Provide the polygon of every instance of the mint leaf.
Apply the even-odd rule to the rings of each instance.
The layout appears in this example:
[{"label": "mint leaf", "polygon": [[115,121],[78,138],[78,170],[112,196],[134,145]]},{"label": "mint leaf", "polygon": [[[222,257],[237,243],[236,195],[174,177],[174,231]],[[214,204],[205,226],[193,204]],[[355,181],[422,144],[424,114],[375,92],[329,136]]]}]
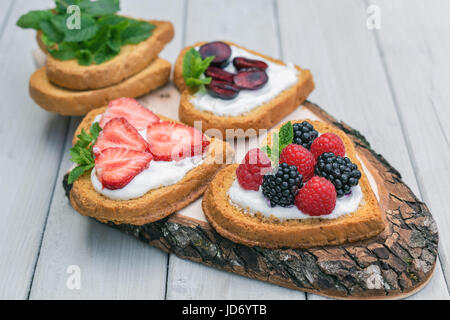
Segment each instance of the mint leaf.
[{"label": "mint leaf", "polygon": [[120,0],[99,0],[95,1],[86,0],[82,0],[79,4],[82,12],[85,13],[96,16],[102,16],[117,13],[120,9]]},{"label": "mint leaf", "polygon": [[99,134],[102,130],[97,122],[91,126],[90,133],[86,133],[84,129],[81,132],[77,137],[78,139],[74,147],[70,149],[71,161],[79,165],[71,171],[69,175],[68,183],[71,184],[78,179],[81,175],[95,167],[95,161],[92,149],[97,139]]},{"label": "mint leaf", "polygon": [[262,146],[261,150],[266,153],[269,158],[271,158],[272,152],[271,148],[269,148],[271,147],[267,145],[263,147]]},{"label": "mint leaf", "polygon": [[156,26],[147,22],[143,21],[138,21],[129,19],[129,24],[122,32],[121,37],[123,45],[130,44],[137,44],[147,39],[151,36],[153,31],[156,27]]},{"label": "mint leaf", "polygon": [[51,20],[42,20],[39,25],[40,29],[46,35],[47,39],[53,42],[57,43],[61,42],[64,38],[64,34],[57,29],[50,21]]},{"label": "mint leaf", "polygon": [[73,184],[76,180],[86,172],[94,168],[95,165],[91,165],[78,166],[71,171],[68,178],[68,183],[69,185]]},{"label": "mint leaf", "polygon": [[56,43],[56,42],[49,40],[47,36],[43,33],[42,34],[41,39],[44,44],[47,48],[53,47]]},{"label": "mint leaf", "polygon": [[291,122],[289,120],[289,122],[282,126],[279,131],[279,133],[280,153],[287,146],[292,143],[294,135],[293,132],[293,126]]},{"label": "mint leaf", "polygon": [[110,49],[108,45],[105,44],[103,47],[98,50],[94,57],[94,60],[96,64],[100,64],[110,60],[114,58],[114,57],[118,55],[118,52],[116,52]]},{"label": "mint leaf", "polygon": [[80,21],[81,19],[81,29],[77,29],[69,30],[66,25],[64,32],[65,36],[64,41],[67,42],[80,42],[89,40],[94,38],[99,28],[97,24],[95,19],[89,16],[82,15]]},{"label": "mint leaf", "polygon": [[55,0],[56,5],[56,9],[57,13],[61,14],[65,14],[67,12],[67,8],[72,5],[77,5],[79,4],[81,0]]},{"label": "mint leaf", "polygon": [[41,21],[47,21],[54,15],[48,10],[44,10],[40,11],[31,11],[26,14],[21,16],[17,22],[17,26],[21,27],[22,28],[29,28],[39,30],[41,29],[40,26]]},{"label": "mint leaf", "polygon": [[64,61],[75,59],[77,56],[77,52],[79,48],[76,44],[62,43],[61,42],[56,49],[50,48],[48,48],[48,52],[55,58]]},{"label": "mint leaf", "polygon": [[203,60],[199,52],[195,48],[191,48],[185,55],[183,59],[183,70],[182,74],[186,85],[190,87],[197,87],[202,85],[206,85],[210,83],[212,79],[210,78],[205,78],[203,75],[206,70],[214,58],[215,57],[209,57]]},{"label": "mint leaf", "polygon": [[80,49],[82,50],[78,50],[76,54],[78,61],[79,64],[83,66],[88,66],[92,64],[93,60],[93,56],[90,50],[86,49]]}]

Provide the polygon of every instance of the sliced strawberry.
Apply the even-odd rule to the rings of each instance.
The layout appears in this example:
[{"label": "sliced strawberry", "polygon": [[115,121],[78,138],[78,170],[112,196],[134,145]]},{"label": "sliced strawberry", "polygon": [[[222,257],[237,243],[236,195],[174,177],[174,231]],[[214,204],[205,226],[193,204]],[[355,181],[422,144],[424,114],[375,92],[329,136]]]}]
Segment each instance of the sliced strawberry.
[{"label": "sliced strawberry", "polygon": [[95,168],[97,176],[104,188],[111,190],[115,190],[124,188],[127,185],[140,173],[148,167],[153,158],[151,154],[146,152],[142,152],[120,148],[111,148],[103,150],[95,160]]},{"label": "sliced strawberry", "polygon": [[139,131],[146,129],[148,125],[159,122],[161,120],[154,113],[149,110],[138,103],[137,100],[130,98],[121,98],[110,102],[106,111],[102,116],[100,123],[100,127],[103,128],[108,122],[114,118],[121,117],[125,118],[127,121]]},{"label": "sliced strawberry", "polygon": [[96,156],[102,151],[109,148],[116,147],[137,151],[145,152],[149,152],[149,145],[134,127],[124,118],[120,117],[121,118],[115,118],[111,120],[106,124],[101,132],[93,149]]},{"label": "sliced strawberry", "polygon": [[196,129],[185,125],[167,121],[165,122],[157,123],[149,126],[147,129],[147,140],[150,147],[150,151],[153,155],[156,161],[177,161],[185,158],[203,154],[206,150],[210,143],[202,133]]}]

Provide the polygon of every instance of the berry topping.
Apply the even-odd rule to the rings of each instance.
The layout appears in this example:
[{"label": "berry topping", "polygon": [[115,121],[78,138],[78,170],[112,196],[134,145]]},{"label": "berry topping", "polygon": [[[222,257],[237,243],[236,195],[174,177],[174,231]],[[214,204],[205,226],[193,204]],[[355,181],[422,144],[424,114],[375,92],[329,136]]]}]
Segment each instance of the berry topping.
[{"label": "berry topping", "polygon": [[231,83],[233,83],[233,80],[234,74],[233,74],[222,69],[215,67],[211,66],[206,70],[205,75],[208,77],[210,77],[215,80],[225,81]]},{"label": "berry topping", "polygon": [[296,123],[293,125],[294,137],[293,142],[296,144],[301,145],[306,148],[310,150],[311,145],[316,138],[317,138],[319,134],[318,133],[311,124],[305,121],[301,123]]},{"label": "berry topping", "polygon": [[93,148],[94,154],[97,155],[102,151],[106,149],[114,147],[127,149],[136,151],[145,152],[149,152],[149,145],[142,137],[139,133],[126,119],[121,117],[122,118],[115,118],[111,120],[105,125],[103,130],[99,134],[97,141]]},{"label": "berry topping", "polygon": [[284,148],[281,154],[280,159],[280,163],[286,163],[289,165],[293,165],[297,167],[298,171],[303,177],[303,182],[307,182],[309,180],[314,176],[314,172],[316,161],[312,153],[308,150],[302,146],[295,144],[290,144]]},{"label": "berry topping", "polygon": [[110,102],[106,111],[102,116],[100,123],[100,127],[103,128],[110,120],[114,118],[121,117],[125,118],[129,123],[139,131],[145,130],[148,125],[159,122],[160,120],[154,113],[149,110],[138,103],[137,100],[130,98],[121,98]]},{"label": "berry topping", "polygon": [[262,88],[268,81],[268,77],[265,71],[254,69],[242,71],[235,75],[233,80],[235,85],[242,89],[252,90],[256,90]]},{"label": "berry topping", "polygon": [[271,162],[267,155],[259,149],[253,149],[248,152],[243,161],[240,165],[236,171],[237,178],[240,186],[246,190],[253,190],[258,191],[262,183],[264,174],[268,173],[271,169]]},{"label": "berry topping", "polygon": [[331,152],[338,156],[345,157],[345,146],[343,142],[339,136],[333,133],[325,133],[313,141],[310,149],[316,159],[322,154],[327,152]]},{"label": "berry topping", "polygon": [[146,152],[142,152],[120,148],[110,148],[102,151],[95,159],[95,168],[97,176],[104,188],[111,190],[115,190],[124,188],[127,185],[140,173],[148,167],[153,158],[151,154]]},{"label": "berry topping", "polygon": [[203,60],[204,59],[213,56],[215,57],[211,64],[218,67],[223,67],[227,64],[232,52],[230,46],[223,42],[217,41],[215,42],[211,42],[201,46],[199,49],[199,52]]},{"label": "berry topping", "polygon": [[286,207],[292,206],[294,204],[295,198],[299,190],[303,186],[302,177],[299,173],[296,166],[290,166],[285,163],[281,163],[278,168],[275,174],[268,174],[263,177],[262,191],[264,196],[268,199],[271,207],[279,206]]},{"label": "berry topping", "polygon": [[149,144],[150,150],[156,161],[178,161],[186,158],[203,154],[206,150],[210,143],[202,133],[196,129],[182,124],[166,121],[150,125],[147,129],[147,140]]},{"label": "berry topping", "polygon": [[264,61],[250,59],[241,57],[238,57],[233,59],[233,64],[237,70],[248,69],[254,69],[252,68],[259,69],[265,71],[268,67],[267,63],[263,62]]},{"label": "berry topping", "polygon": [[324,178],[315,176],[308,182],[305,185],[299,192],[295,199],[295,203],[298,209],[304,213],[311,216],[319,216],[331,214],[336,205],[336,190],[331,182]]},{"label": "berry topping", "polygon": [[207,87],[208,93],[212,96],[225,100],[230,100],[234,98],[239,94],[240,90],[237,86],[232,83],[216,80],[212,80],[210,84]]},{"label": "berry topping", "polygon": [[361,177],[361,173],[358,169],[357,165],[352,163],[348,157],[337,156],[330,152],[324,153],[318,158],[315,171],[316,175],[323,177],[332,182],[336,190],[338,198],[351,193],[351,188],[357,185]]}]

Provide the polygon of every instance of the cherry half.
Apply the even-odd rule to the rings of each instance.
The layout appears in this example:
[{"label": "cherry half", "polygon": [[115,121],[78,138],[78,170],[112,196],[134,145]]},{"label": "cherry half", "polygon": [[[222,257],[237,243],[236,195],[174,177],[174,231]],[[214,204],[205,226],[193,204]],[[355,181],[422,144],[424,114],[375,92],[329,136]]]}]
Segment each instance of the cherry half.
[{"label": "cherry half", "polygon": [[255,90],[262,88],[268,81],[268,77],[265,71],[254,69],[250,69],[252,70],[247,70],[239,72],[238,74],[234,76],[233,80],[235,85],[240,89]]},{"label": "cherry half", "polygon": [[231,49],[229,45],[223,42],[215,41],[216,42],[211,42],[203,45],[199,48],[199,52],[203,59],[213,56],[215,57],[211,64],[217,67],[225,67],[228,62],[230,58],[232,53]]},{"label": "cherry half", "polygon": [[225,100],[230,100],[234,98],[239,94],[240,90],[237,86],[232,83],[231,83],[224,81],[216,80],[212,80],[210,84],[207,87],[208,93],[212,96]]}]

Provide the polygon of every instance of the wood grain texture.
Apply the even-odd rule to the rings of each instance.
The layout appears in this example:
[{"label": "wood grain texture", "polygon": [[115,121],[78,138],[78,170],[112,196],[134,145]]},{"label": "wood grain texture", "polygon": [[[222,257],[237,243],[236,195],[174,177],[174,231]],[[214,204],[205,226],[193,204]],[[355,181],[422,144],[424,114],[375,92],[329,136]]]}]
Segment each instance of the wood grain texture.
[{"label": "wood grain texture", "polygon": [[450,81],[450,65],[447,60],[450,53],[450,24],[447,17],[450,7],[449,1],[408,1],[407,5],[403,3],[384,1],[373,1],[369,3],[380,6],[382,21],[381,29],[376,33],[379,44],[380,53],[386,66],[388,80],[401,121],[401,125],[407,137],[408,150],[412,160],[422,197],[429,205],[441,230],[440,257],[448,286],[450,282],[450,234],[446,231],[450,230],[450,218],[448,214],[450,203],[449,193],[450,189],[450,152],[449,133],[450,109],[448,103],[450,96],[448,89]]},{"label": "wood grain texture", "polygon": [[[305,106],[325,121],[334,125],[348,134],[353,141],[359,155],[372,167],[371,171],[379,182],[381,206],[384,210],[387,226],[381,234],[368,240],[336,246],[315,247],[308,249],[278,249],[274,250],[246,246],[234,243],[222,237],[207,223],[200,223],[190,218],[176,215],[157,222],[141,226],[108,224],[144,242],[168,252],[174,253],[179,257],[251,278],[269,282],[290,288],[338,298],[374,298],[379,299],[405,297],[422,288],[428,281],[433,273],[437,257],[438,239],[437,227],[426,205],[419,201],[408,187],[402,182],[400,174],[379,154],[372,150],[366,139],[357,131],[345,124],[336,120],[317,106],[307,102]],[[206,280],[203,274],[197,278],[203,286]]]},{"label": "wood grain texture", "polygon": [[[47,225],[30,295],[31,299],[165,299],[167,263],[168,255],[155,249],[149,250],[145,245],[136,245],[135,241],[111,229],[80,216],[71,208],[58,181],[52,201]],[[128,0],[122,2],[123,13],[132,16],[162,19],[172,21],[176,26],[180,26],[182,20],[183,8],[179,6],[179,0],[167,1],[154,1]],[[81,119],[72,117],[70,129],[64,147],[64,155],[59,172],[60,180],[71,166],[68,151],[70,147],[74,131]],[[66,272],[70,265],[79,265],[81,272],[81,290],[69,290],[65,284],[69,276]],[[175,57],[181,47],[181,36],[178,29],[173,43],[164,50],[161,55],[170,58]],[[163,88],[151,95],[158,97],[167,89]],[[152,97],[143,97],[147,101],[152,101]]]},{"label": "wood grain texture", "polygon": [[[185,36],[183,46],[191,45],[199,41],[228,40],[276,58],[279,58],[279,48],[277,39],[276,24],[273,8],[273,2],[269,0],[248,0],[244,1],[236,0],[219,1],[199,0],[190,0],[186,9],[186,23],[184,31]],[[305,299],[305,295],[299,292],[295,292],[261,283],[255,283],[250,286],[251,281],[242,277],[212,269],[170,256],[167,292],[167,299],[182,299],[192,297],[199,299],[231,299],[236,297],[258,299]]]},{"label": "wood grain texture", "polygon": [[42,235],[56,179],[68,123],[68,119],[45,112],[39,109],[28,96],[28,79],[34,70],[34,65],[31,54],[32,50],[37,46],[34,40],[34,32],[20,29],[15,25],[19,17],[28,11],[37,7],[47,7],[50,1],[14,1],[11,12],[8,9],[8,1],[3,1],[2,6],[2,14],[10,14],[2,24],[0,48],[0,93],[2,97],[0,139],[0,209],[2,222],[0,226],[0,262],[0,275],[0,299],[23,299],[27,297],[40,245]]},{"label": "wood grain texture", "polygon": [[[318,103],[327,111],[339,119],[345,119],[346,123],[358,128],[371,142],[372,147],[382,153],[394,167],[401,168],[402,178],[420,198],[419,189],[406,142],[407,138],[402,130],[401,124],[387,80],[383,64],[378,50],[374,32],[366,28],[366,3],[358,0],[333,1],[329,0],[277,0],[283,59],[303,66],[312,70],[316,84],[316,89],[309,99]],[[448,298],[448,290],[440,285],[435,287],[427,286],[425,296],[437,298]],[[440,266],[438,266],[435,275],[439,280],[432,283],[440,284],[444,279]],[[398,1],[400,7],[407,6],[405,1]],[[318,296],[308,296],[308,299],[316,299]],[[423,291],[416,298],[424,296]]]}]

